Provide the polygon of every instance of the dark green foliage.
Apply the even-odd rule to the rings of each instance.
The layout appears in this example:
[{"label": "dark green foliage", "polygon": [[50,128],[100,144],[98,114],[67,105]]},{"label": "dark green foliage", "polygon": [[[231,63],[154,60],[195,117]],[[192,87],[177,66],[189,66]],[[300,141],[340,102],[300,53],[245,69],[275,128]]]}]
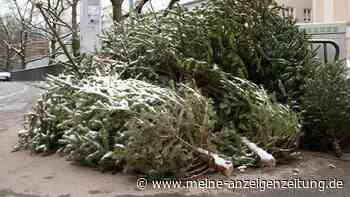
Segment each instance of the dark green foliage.
[{"label": "dark green foliage", "polygon": [[[156,18],[156,15],[134,16],[124,21],[105,34],[101,51],[90,57],[78,59],[76,65],[65,70],[66,76],[53,80],[43,102],[49,114],[43,113],[40,106],[34,109],[38,112],[29,117],[27,131],[21,133],[22,146],[37,152],[54,151],[58,149],[70,159],[105,169],[125,169],[152,176],[184,176],[195,159],[194,149],[200,147],[206,150],[212,151],[232,160],[235,165],[253,165],[255,158],[247,155],[247,150],[241,143],[240,137],[245,136],[277,157],[279,161],[289,156],[296,148],[295,144],[300,128],[298,117],[287,105],[279,104],[276,100],[283,101],[294,100],[303,92],[304,78],[309,75],[313,64],[313,53],[308,49],[307,36],[297,28],[291,19],[283,19],[279,14],[279,9],[272,0],[255,1],[235,0],[213,0],[192,11],[186,11],[180,7],[171,10],[166,17]],[[191,84],[197,91],[188,88],[184,88],[183,84]],[[275,93],[277,99],[270,97],[269,93]],[[44,117],[43,121],[36,120]]]},{"label": "dark green foliage", "polygon": [[[231,130],[233,137],[238,133],[252,132],[251,139],[255,135],[268,137],[267,132],[271,132],[271,139],[254,138],[254,142],[259,142],[264,147],[280,147],[271,151],[279,157],[287,156],[295,147],[296,136],[300,128],[297,116],[287,108],[271,101],[267,93],[247,81],[242,82],[232,76],[245,78],[262,85],[271,92],[275,92],[278,99],[284,101],[296,99],[302,92],[304,85],[304,79],[309,73],[314,63],[313,57],[314,53],[309,49],[308,38],[305,33],[299,31],[294,21],[288,18],[284,20],[279,14],[279,9],[273,1],[246,1],[214,0],[193,11],[185,12],[179,7],[174,10],[167,17],[156,20],[151,16],[134,19],[106,34],[102,56],[115,58],[125,63],[123,77],[137,77],[151,82],[166,85],[170,82],[194,81],[204,94],[213,99],[220,118],[216,126],[217,130],[226,129]],[[263,102],[268,102],[255,106],[259,98],[259,92],[264,94]],[[273,136],[286,132],[285,136],[280,138]]]},{"label": "dark green foliage", "polygon": [[[288,81],[291,85],[297,88],[292,90],[300,93],[301,82],[295,83],[291,81],[297,71],[309,73],[304,69],[299,70],[292,65],[288,66],[286,61],[282,61],[283,56],[292,60],[298,58],[302,61],[309,61],[311,52],[307,47],[306,35],[298,30],[290,19],[283,19],[278,15],[277,8],[271,9],[271,5],[275,6],[272,2],[267,6],[272,15],[269,19],[278,20],[286,26],[285,31],[288,26],[291,30],[282,36],[283,32],[271,32],[267,35],[254,32],[246,32],[248,27],[239,21],[245,18],[237,9],[248,3],[237,1],[238,5],[233,5],[233,1],[213,1],[194,11],[186,12],[179,8],[157,22],[150,16],[134,19],[106,34],[101,56],[115,58],[122,63],[122,67],[116,67],[117,72],[122,71],[122,78],[137,77],[144,80],[166,86],[173,83],[194,82],[202,91],[204,95],[212,98],[215,103],[216,110],[220,118],[216,125],[216,131],[226,130],[226,135],[230,130],[233,138],[240,133],[250,133],[250,137],[259,136],[253,140],[274,153],[277,157],[285,157],[294,150],[296,137],[300,129],[298,118],[290,109],[271,100],[265,90],[250,82],[236,77],[254,79],[248,73],[250,63],[245,64],[241,57],[244,51],[246,56],[251,53],[252,57],[244,57],[248,60],[252,61],[266,56],[249,36],[253,37],[262,36],[258,39],[269,39],[272,35],[279,35],[285,39],[275,39],[275,45],[281,47],[277,49],[270,49],[271,46],[266,44],[266,51],[277,50],[273,54],[281,59],[278,69],[283,70],[279,73],[274,72],[276,76],[265,79],[271,84],[265,85],[271,90],[277,90],[277,96],[281,97],[281,89],[286,99],[288,93],[292,99],[295,95],[285,88],[284,81]],[[287,54],[277,53],[282,47],[291,44],[286,37],[295,35],[300,41],[299,45],[303,43],[304,57],[300,54],[295,55],[295,50]],[[253,8],[260,9],[258,5],[245,7],[245,12],[253,11]],[[236,150],[229,148],[232,152],[225,153],[232,156],[241,149],[239,144]],[[259,66],[265,69],[264,73],[271,69],[272,64],[265,63],[264,67]],[[219,143],[219,147],[226,149],[229,145]],[[252,42],[243,46],[243,40]],[[265,136],[272,139],[264,139],[260,136]],[[260,27],[266,24],[256,24]],[[263,14],[261,10],[256,14]],[[266,78],[265,74],[259,78]],[[285,132],[285,136],[278,136]],[[283,50],[287,50],[286,46]],[[281,76],[285,74],[289,76]]]},{"label": "dark green foliage", "polygon": [[180,7],[175,8],[167,17],[155,20],[153,15],[140,18],[132,19],[130,23],[124,23],[123,27],[116,27],[113,31],[106,34],[102,55],[120,61],[128,63],[129,72],[125,72],[127,77],[142,73],[145,78],[151,81],[159,80],[166,83],[170,79],[176,82],[190,79],[197,70],[187,67],[185,62],[192,59],[206,64],[204,70],[209,71],[213,69],[224,72],[237,77],[246,78],[257,84],[262,85],[270,92],[275,92],[278,100],[285,102],[297,99],[303,93],[304,81],[316,63],[314,58],[315,53],[309,49],[308,37],[305,33],[300,31],[291,18],[282,18],[280,14],[281,10],[273,0],[253,1],[240,0],[236,1],[230,0],[213,0],[194,10],[186,12]]},{"label": "dark green foliage", "polygon": [[304,143],[303,145],[309,148],[320,150],[328,150],[332,149],[336,151],[339,156],[340,154],[339,145],[343,146],[347,144],[350,138],[350,134],[349,130],[350,126],[350,102],[349,98],[350,94],[350,84],[347,76],[348,72],[343,62],[337,62],[339,63],[332,64],[320,65],[315,71],[312,77],[307,81],[306,92],[302,100],[302,107],[304,110]]},{"label": "dark green foliage", "polygon": [[257,84],[262,84],[268,91],[276,93],[277,99],[284,102],[288,99],[295,99],[302,95],[304,80],[309,72],[309,68],[315,64],[314,59],[315,54],[309,48],[310,46],[308,42],[309,37],[296,26],[294,19],[281,17],[281,10],[274,0],[248,1],[242,0],[238,1],[224,0],[222,6],[230,7],[224,10],[228,17],[236,23],[234,32],[236,33],[237,52],[239,56],[243,61],[248,73],[248,79]]},{"label": "dark green foliage", "polygon": [[[223,130],[230,131],[232,136],[237,136],[236,132],[246,134],[264,147],[268,147],[277,157],[284,157],[294,150],[297,133],[300,128],[297,115],[289,109],[271,100],[265,91],[252,83],[235,77],[245,78],[262,85],[271,93],[275,92],[278,100],[293,100],[302,94],[302,89],[304,85],[304,76],[308,75],[314,63],[313,57],[314,53],[309,49],[308,38],[304,32],[300,32],[296,26],[294,21],[288,18],[284,19],[279,14],[280,10],[273,1],[250,1],[214,0],[204,4],[203,6],[192,11],[184,11],[181,7],[177,7],[164,18],[158,18],[154,15],[132,18],[115,27],[104,35],[102,50],[99,55],[103,58],[113,59],[112,63],[108,65],[116,72],[121,73],[122,78],[137,78],[154,84],[175,87],[180,83],[192,82],[199,87],[204,95],[212,98],[215,103],[215,108],[220,118],[216,126],[217,131]],[[272,139],[264,139],[260,136],[266,136]],[[287,133],[282,138],[281,133]],[[260,137],[254,138],[255,134]]]},{"label": "dark green foliage", "polygon": [[[286,159],[295,151],[296,145],[296,139],[299,133],[300,129],[299,119],[296,113],[292,111],[289,107],[278,103],[272,100],[264,89],[259,87],[252,82],[238,78],[233,78],[223,83],[223,87],[227,92],[222,96],[218,111],[219,119],[226,128],[230,128],[232,135],[234,136],[238,133],[247,137],[271,153],[280,160]],[[231,146],[228,144],[222,144],[222,146]],[[237,140],[233,138],[235,142]],[[231,138],[232,136],[227,136]]]}]

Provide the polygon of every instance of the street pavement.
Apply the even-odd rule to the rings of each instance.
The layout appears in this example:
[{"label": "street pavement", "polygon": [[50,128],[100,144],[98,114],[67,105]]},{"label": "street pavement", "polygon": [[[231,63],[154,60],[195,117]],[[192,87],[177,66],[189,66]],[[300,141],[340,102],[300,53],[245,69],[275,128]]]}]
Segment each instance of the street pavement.
[{"label": "street pavement", "polygon": [[298,178],[308,180],[322,180],[334,178],[343,182],[343,189],[326,189],[322,192],[317,189],[273,189],[262,192],[258,190],[248,190],[230,189],[226,186],[222,188],[204,188],[154,189],[150,183],[143,191],[136,187],[137,178],[135,175],[102,173],[96,170],[65,161],[65,159],[57,155],[45,156],[33,155],[26,151],[12,152],[17,140],[17,132],[23,128],[23,115],[31,109],[43,91],[30,83],[8,82],[0,82],[0,197],[126,197],[147,196],[152,197],[213,196],[223,196],[280,197],[284,196],[293,197],[350,197],[350,159],[337,159],[331,155],[319,153],[301,152],[301,159],[285,165],[280,165],[272,169],[250,169],[243,173],[237,171],[233,177],[228,178],[212,175],[203,178],[228,181],[237,180],[292,180]]}]

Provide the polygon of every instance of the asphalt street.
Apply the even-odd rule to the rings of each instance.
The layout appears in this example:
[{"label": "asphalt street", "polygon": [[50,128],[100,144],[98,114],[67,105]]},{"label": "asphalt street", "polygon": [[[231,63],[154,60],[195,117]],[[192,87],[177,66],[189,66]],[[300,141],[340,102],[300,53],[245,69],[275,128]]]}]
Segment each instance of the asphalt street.
[{"label": "asphalt street", "polygon": [[12,152],[17,140],[17,132],[23,128],[24,114],[30,111],[42,92],[32,84],[12,82],[0,82],[0,197],[117,197],[152,196],[156,197],[207,196],[234,196],[269,197],[350,197],[350,162],[348,158],[338,159],[331,155],[318,153],[302,152],[301,159],[285,165],[280,165],[272,169],[250,169],[243,173],[237,171],[233,177],[225,178],[214,174],[203,179],[232,181],[236,180],[293,180],[297,178],[305,180],[331,180],[335,179],[343,183],[342,187],[338,189],[325,188],[325,191],[320,191],[320,188],[308,189],[269,189],[263,192],[258,189],[250,190],[231,189],[227,186],[218,188],[198,188],[164,189],[156,189],[149,183],[143,191],[136,187],[137,177],[133,175],[102,173],[96,170],[84,167],[68,162],[58,155],[44,156],[33,155],[26,151]]}]

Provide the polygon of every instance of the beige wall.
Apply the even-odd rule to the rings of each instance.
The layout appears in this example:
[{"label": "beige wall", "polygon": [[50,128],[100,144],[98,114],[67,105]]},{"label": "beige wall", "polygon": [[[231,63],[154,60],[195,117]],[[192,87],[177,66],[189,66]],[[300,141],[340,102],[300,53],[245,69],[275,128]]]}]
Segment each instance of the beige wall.
[{"label": "beige wall", "polygon": [[314,4],[316,5],[313,5],[313,10],[314,8],[313,14],[314,12],[313,22],[323,22],[324,18],[324,4],[323,0],[314,0]]},{"label": "beige wall", "polygon": [[348,0],[334,0],[334,17],[335,21],[349,21],[350,19],[350,9],[349,11],[350,5],[350,1]]},{"label": "beige wall", "polygon": [[[350,0],[331,0],[333,3],[333,7],[327,7],[329,6],[325,3],[330,0],[313,0],[314,14],[314,22],[335,22],[346,21],[350,21]],[[333,16],[333,20],[331,21],[326,21],[326,13],[325,9],[334,9],[329,12],[332,12]]]}]

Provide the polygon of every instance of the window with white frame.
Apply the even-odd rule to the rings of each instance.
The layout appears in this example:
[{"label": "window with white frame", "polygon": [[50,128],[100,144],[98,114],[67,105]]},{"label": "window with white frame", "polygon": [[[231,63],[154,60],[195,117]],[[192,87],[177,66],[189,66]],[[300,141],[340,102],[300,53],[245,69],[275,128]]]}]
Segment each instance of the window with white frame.
[{"label": "window with white frame", "polygon": [[311,8],[305,8],[304,11],[304,22],[307,23],[308,23],[312,22],[312,12]]},{"label": "window with white frame", "polygon": [[296,18],[296,9],[293,7],[286,7],[285,9],[286,15],[287,17],[291,17]]}]

